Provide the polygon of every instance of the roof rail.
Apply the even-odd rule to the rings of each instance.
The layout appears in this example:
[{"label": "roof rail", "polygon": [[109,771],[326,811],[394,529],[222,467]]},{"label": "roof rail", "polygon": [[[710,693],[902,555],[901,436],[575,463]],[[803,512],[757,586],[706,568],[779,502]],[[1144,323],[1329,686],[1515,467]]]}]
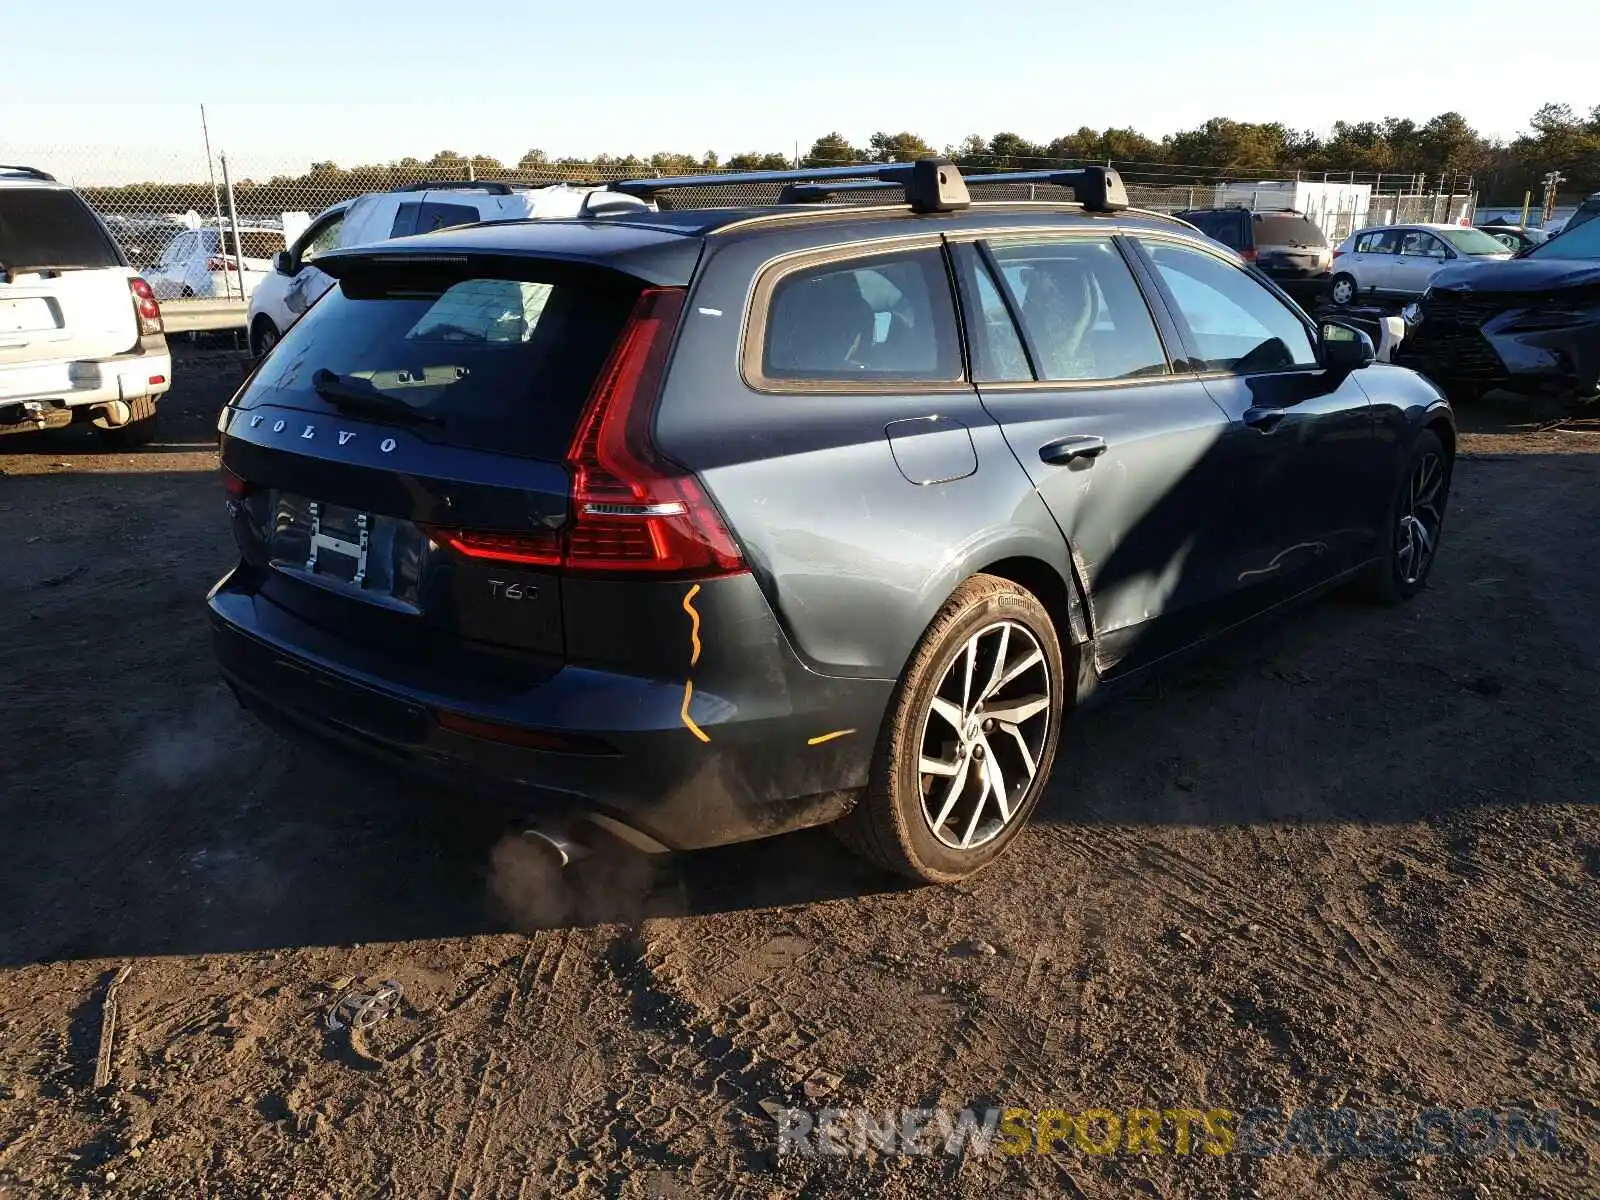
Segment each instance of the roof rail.
[{"label": "roof rail", "polygon": [[[971,201],[958,167],[944,159],[925,159],[910,163],[864,164],[854,166],[694,175],[613,181],[608,189],[648,200],[670,189],[767,184],[822,184],[828,181],[855,181],[876,188],[902,188],[913,211],[925,213],[954,211],[968,207]],[[782,204],[794,189],[791,185],[779,199]]]},{"label": "roof rail", "polygon": [[36,168],[20,165],[0,164],[0,173],[10,173],[23,175],[47,182],[57,182],[55,177]]},{"label": "roof rail", "polygon": [[513,190],[510,185],[502,181],[464,180],[450,180],[446,181],[421,181],[396,187],[390,190],[397,193],[436,190],[469,189],[486,190],[497,195],[511,195]]},{"label": "roof rail", "polygon": [[[1125,210],[1130,206],[1126,191],[1118,173],[1112,168],[1092,166],[1074,169],[1003,172],[964,176],[964,182],[968,188],[997,184],[1046,184],[1069,188],[1086,211],[1107,213]],[[872,180],[860,180],[831,185],[820,183],[795,183],[786,188],[781,199],[786,202],[812,202],[824,199],[829,195],[881,190],[892,185]]]}]

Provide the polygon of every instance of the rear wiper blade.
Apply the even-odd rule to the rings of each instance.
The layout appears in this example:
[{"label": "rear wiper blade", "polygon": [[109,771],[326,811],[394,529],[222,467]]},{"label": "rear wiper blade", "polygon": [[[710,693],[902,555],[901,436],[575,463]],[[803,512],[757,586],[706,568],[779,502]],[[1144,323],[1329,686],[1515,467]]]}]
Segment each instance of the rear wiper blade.
[{"label": "rear wiper blade", "polygon": [[338,407],[356,411],[364,411],[416,422],[442,425],[445,421],[440,417],[422,412],[387,396],[369,385],[363,385],[344,378],[325,368],[319,368],[311,376],[311,386],[320,395]]}]

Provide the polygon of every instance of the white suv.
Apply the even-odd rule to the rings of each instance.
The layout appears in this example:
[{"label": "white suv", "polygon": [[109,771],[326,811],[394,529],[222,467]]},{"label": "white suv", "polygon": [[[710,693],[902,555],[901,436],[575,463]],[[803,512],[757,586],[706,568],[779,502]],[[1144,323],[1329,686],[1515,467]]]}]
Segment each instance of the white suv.
[{"label": "white suv", "polygon": [[0,166],[0,432],[41,429],[91,419],[110,443],[123,446],[146,444],[156,435],[156,401],[170,386],[172,367],[158,303],[149,284],[134,271],[100,220],[71,188],[32,168]]},{"label": "white suv", "polygon": [[590,195],[600,192],[606,207],[647,207],[643,202],[594,187],[562,184],[540,187],[525,187],[496,182],[417,183],[384,193],[370,193],[328,208],[313,219],[290,248],[275,259],[272,271],[253,289],[247,319],[250,348],[258,357],[272,348],[285,330],[330,287],[332,280],[313,265],[316,257],[331,250],[435,231],[442,228],[485,221],[574,217],[583,211]]}]

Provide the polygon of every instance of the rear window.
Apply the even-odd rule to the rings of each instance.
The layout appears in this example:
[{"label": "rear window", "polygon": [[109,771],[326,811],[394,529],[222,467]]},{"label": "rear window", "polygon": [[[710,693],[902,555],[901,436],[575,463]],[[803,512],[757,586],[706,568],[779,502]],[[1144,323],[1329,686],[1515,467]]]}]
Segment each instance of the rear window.
[{"label": "rear window", "polygon": [[0,267],[12,271],[45,267],[98,269],[123,265],[115,246],[83,201],[71,190],[43,188],[0,188]]},{"label": "rear window", "polygon": [[1255,239],[1257,246],[1283,246],[1325,248],[1329,243],[1321,228],[1307,218],[1299,216],[1274,214],[1256,214],[1254,219]]},{"label": "rear window", "polygon": [[[425,277],[392,271],[345,277],[298,321],[263,365],[244,402],[287,401],[300,406],[341,408],[360,419],[412,421],[420,435],[452,444],[554,460],[565,454],[588,394],[637,297],[638,289],[604,273],[564,271],[548,279],[450,275]],[[319,371],[330,372],[354,398],[327,395],[327,380]]]}]

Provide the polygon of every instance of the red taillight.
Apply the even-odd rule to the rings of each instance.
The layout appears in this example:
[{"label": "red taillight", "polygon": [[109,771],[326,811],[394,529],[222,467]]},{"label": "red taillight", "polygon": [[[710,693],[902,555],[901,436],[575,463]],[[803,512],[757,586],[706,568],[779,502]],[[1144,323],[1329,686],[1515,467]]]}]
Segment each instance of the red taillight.
[{"label": "red taillight", "polygon": [[1252,263],[1256,262],[1258,257],[1258,252],[1254,249],[1244,249],[1239,252],[1244,261]]},{"label": "red taillight", "polygon": [[237,265],[233,259],[217,256],[212,256],[207,260],[206,268],[208,272],[231,271],[235,270]]},{"label": "red taillight", "polygon": [[159,304],[152,289],[146,280],[137,276],[129,279],[129,287],[132,301],[136,311],[140,336],[148,336],[162,333],[164,328]]},{"label": "red taillight", "polygon": [[693,476],[663,458],[652,445],[651,428],[667,357],[686,294],[681,289],[654,288],[643,291],[590,395],[565,460],[572,477],[572,513],[563,534],[506,534],[430,529],[433,539],[468,557],[562,568],[577,573],[635,573],[700,578],[746,571],[742,555],[710,501]]},{"label": "red taillight", "polygon": [[430,536],[436,541],[467,557],[532,565],[558,567],[562,564],[562,547],[560,535],[552,533],[512,534],[453,530],[425,527]]},{"label": "red taillight", "polygon": [[1334,249],[1332,253],[1332,258],[1335,259],[1344,255],[1345,251],[1342,249]]},{"label": "red taillight", "polygon": [[245,499],[253,489],[252,485],[242,477],[224,465],[221,469],[226,494],[229,500],[237,501]]}]

